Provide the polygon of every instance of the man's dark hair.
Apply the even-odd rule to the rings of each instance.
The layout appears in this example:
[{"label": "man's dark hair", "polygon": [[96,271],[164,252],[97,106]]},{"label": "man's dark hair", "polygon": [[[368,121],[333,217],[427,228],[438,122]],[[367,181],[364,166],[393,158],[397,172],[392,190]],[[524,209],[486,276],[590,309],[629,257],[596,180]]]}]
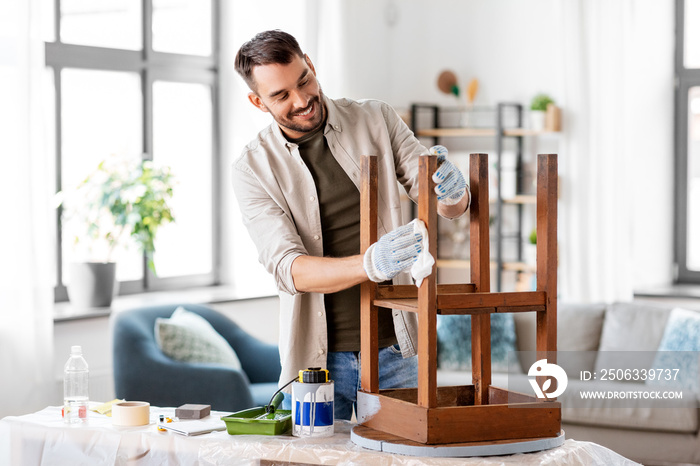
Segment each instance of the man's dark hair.
[{"label": "man's dark hair", "polygon": [[270,30],[259,33],[250,40],[242,45],[237,53],[235,60],[235,69],[243,78],[250,89],[256,92],[256,84],[252,74],[254,66],[274,64],[287,64],[291,63],[295,55],[303,58],[304,54],[301,49],[296,39],[291,35],[280,30]]}]

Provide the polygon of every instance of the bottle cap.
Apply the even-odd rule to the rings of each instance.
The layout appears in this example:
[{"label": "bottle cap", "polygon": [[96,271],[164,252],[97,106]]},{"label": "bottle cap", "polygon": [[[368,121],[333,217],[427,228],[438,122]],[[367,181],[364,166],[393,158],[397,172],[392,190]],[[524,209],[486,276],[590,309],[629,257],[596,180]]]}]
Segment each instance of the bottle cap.
[{"label": "bottle cap", "polygon": [[71,355],[82,355],[82,349],[80,345],[74,345],[76,346],[71,346]]},{"label": "bottle cap", "polygon": [[329,381],[329,371],[318,367],[313,367],[306,370],[300,371],[299,381],[303,383],[325,383]]}]

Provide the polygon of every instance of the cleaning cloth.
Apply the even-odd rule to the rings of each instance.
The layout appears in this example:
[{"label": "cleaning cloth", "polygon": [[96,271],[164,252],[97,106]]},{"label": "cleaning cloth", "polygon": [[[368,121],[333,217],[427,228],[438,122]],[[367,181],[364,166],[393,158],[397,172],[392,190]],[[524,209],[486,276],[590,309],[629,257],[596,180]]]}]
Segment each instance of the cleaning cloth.
[{"label": "cleaning cloth", "polygon": [[433,265],[435,261],[429,251],[429,245],[428,232],[424,222],[415,218],[411,223],[413,224],[413,231],[422,235],[423,241],[422,249],[410,270],[411,274],[415,281],[418,288],[421,284],[424,278],[430,275]]}]

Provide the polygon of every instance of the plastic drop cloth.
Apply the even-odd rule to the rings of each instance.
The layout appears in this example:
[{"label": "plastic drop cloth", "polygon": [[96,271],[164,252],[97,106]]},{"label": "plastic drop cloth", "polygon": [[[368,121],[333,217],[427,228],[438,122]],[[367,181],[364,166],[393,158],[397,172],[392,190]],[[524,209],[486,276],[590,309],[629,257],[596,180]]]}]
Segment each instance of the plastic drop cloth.
[{"label": "plastic drop cloth", "polygon": [[[326,438],[297,438],[289,436],[233,436],[223,431],[192,437],[157,431],[155,424],[159,414],[174,415],[174,408],[151,408],[151,425],[139,427],[114,427],[108,417],[91,412],[88,425],[67,426],[63,424],[59,407],[49,407],[37,413],[18,417],[6,417],[0,421],[0,465],[53,465],[57,464],[86,465],[258,465],[261,460],[330,465],[489,465],[633,465],[637,464],[597,444],[568,440],[560,447],[541,452],[482,458],[436,458],[405,456],[364,449],[351,441],[350,432],[354,424],[347,421],[336,421],[334,436]],[[219,416],[227,413],[212,413]]]}]

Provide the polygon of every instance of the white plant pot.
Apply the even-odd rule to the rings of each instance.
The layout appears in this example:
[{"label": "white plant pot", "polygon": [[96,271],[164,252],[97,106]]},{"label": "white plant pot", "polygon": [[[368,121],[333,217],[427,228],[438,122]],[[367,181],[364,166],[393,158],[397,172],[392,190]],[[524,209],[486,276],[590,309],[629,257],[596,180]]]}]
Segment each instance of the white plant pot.
[{"label": "white plant pot", "polygon": [[530,125],[532,130],[539,131],[543,131],[545,127],[545,123],[546,111],[534,111],[534,110],[530,112]]},{"label": "white plant pot", "polygon": [[535,267],[537,264],[537,249],[536,244],[526,243],[523,250],[523,259],[526,265]]},{"label": "white plant pot", "polygon": [[116,263],[110,262],[103,263],[97,262],[77,262],[69,264],[69,283],[67,287],[69,300],[73,306],[79,309],[95,308],[100,307],[109,307],[116,292],[117,285],[116,278]]}]

